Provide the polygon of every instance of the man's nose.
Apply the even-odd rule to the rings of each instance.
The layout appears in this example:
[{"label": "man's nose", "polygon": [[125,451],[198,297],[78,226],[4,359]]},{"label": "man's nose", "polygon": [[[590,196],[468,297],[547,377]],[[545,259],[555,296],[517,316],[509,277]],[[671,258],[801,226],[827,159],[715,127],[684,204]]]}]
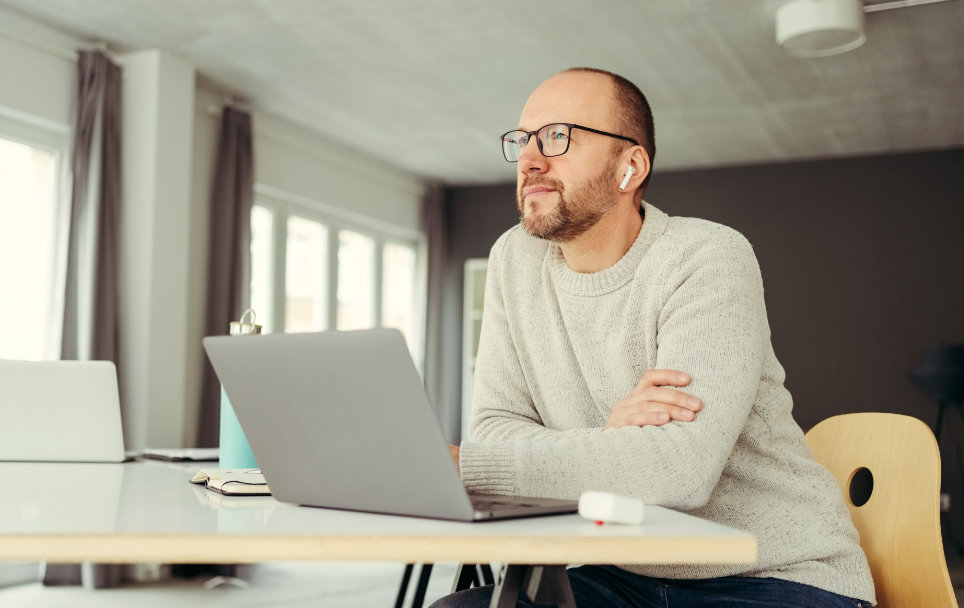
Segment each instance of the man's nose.
[{"label": "man's nose", "polygon": [[537,138],[533,135],[522,149],[518,162],[519,169],[522,173],[545,172],[547,165],[547,159],[542,153],[539,147]]}]

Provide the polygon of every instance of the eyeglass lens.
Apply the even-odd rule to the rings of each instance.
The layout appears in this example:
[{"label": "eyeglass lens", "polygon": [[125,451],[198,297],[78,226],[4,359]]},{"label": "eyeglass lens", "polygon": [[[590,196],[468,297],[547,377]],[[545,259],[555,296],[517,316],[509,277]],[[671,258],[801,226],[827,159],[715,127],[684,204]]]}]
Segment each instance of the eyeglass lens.
[{"label": "eyeglass lens", "polygon": [[[568,149],[569,144],[570,128],[565,124],[551,124],[543,126],[536,134],[538,147],[541,153],[547,157],[563,155]],[[503,137],[503,150],[506,160],[513,162],[518,161],[521,156],[522,151],[529,142],[531,134],[521,130],[507,132]]]}]

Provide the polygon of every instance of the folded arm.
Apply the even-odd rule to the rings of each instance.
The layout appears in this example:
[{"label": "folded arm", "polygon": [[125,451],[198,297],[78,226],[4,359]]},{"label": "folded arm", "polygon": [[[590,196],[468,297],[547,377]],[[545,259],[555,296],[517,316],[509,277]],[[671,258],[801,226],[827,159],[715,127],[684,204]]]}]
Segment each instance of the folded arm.
[{"label": "folded arm", "polygon": [[[674,269],[678,282],[668,289],[658,314],[656,364],[624,399],[615,402],[605,425],[550,429],[544,424],[516,352],[512,328],[507,320],[499,273],[490,276],[476,376],[472,440],[463,443],[460,455],[463,479],[470,488],[485,492],[574,497],[587,488],[637,495],[650,503],[690,510],[707,503],[753,405],[769,341],[759,270],[749,245],[741,237],[688,259],[685,268]],[[699,400],[700,407],[686,407],[686,394],[646,380],[656,370],[686,370],[691,379],[685,391]],[[632,404],[648,403],[656,390],[674,393],[675,402],[647,411],[633,411]],[[565,407],[590,409],[590,404],[568,403]],[[670,421],[659,424],[659,414],[669,414]],[[697,413],[692,421],[685,420],[686,411]]]}]

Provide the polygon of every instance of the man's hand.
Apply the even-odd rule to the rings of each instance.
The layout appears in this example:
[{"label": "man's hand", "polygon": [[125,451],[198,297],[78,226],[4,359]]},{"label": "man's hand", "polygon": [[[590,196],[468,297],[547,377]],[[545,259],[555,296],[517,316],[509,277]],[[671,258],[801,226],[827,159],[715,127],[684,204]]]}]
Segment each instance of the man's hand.
[{"label": "man's hand", "polygon": [[449,450],[455,464],[456,470],[460,472],[460,450],[459,446],[449,445]]},{"label": "man's hand", "polygon": [[660,426],[672,420],[685,421],[692,421],[703,405],[698,399],[680,391],[668,387],[682,387],[688,385],[691,379],[687,373],[672,370],[648,370],[628,396],[616,403],[607,421],[605,429],[629,426]]}]

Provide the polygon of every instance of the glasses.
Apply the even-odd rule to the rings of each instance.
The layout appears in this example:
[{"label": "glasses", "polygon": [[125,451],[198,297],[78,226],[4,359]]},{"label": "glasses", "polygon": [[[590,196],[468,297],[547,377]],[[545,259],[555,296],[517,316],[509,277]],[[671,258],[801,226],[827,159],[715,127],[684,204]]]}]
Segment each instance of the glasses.
[{"label": "glasses", "polygon": [[578,129],[626,141],[639,146],[637,141],[627,137],[571,123],[554,123],[546,125],[535,131],[513,130],[506,133],[501,136],[504,157],[509,162],[517,162],[521,156],[523,150],[529,142],[530,138],[534,135],[540,152],[544,157],[553,157],[563,155],[568,151],[570,143],[570,134],[572,129]]}]

